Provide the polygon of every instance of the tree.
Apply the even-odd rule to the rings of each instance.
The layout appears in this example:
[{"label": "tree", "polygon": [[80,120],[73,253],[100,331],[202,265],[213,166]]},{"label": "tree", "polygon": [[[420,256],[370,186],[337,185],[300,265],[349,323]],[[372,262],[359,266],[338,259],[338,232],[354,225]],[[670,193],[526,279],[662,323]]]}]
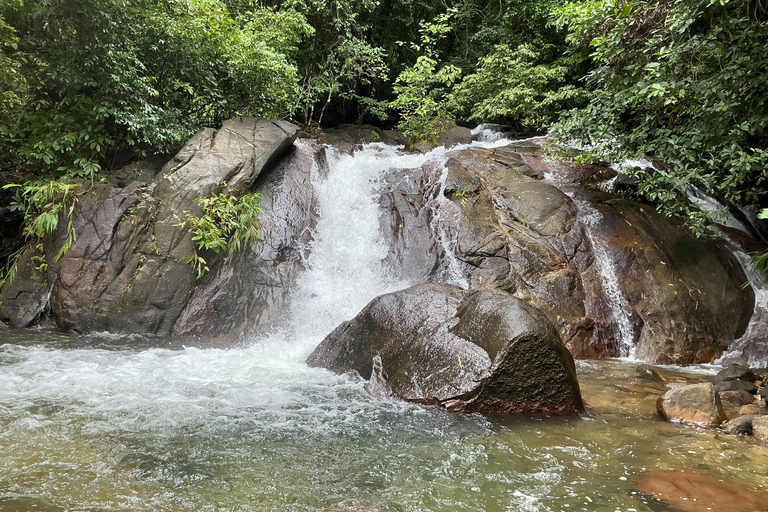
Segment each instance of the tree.
[{"label": "tree", "polygon": [[574,138],[593,146],[600,157],[615,161],[634,156],[654,155],[669,164],[661,172],[640,175],[640,192],[667,214],[680,213],[694,217],[700,214],[688,207],[680,191],[685,185],[694,184],[723,199],[754,207],[766,205],[765,181],[768,176],[768,89],[765,85],[768,81],[768,15],[763,4],[749,0],[720,0],[709,2],[686,0],[646,1],[589,0],[568,3],[558,11],[558,24],[568,28],[570,43],[594,61],[596,67],[588,77],[595,94],[587,107],[574,113],[555,129],[563,138]]},{"label": "tree", "polygon": [[12,57],[30,55],[35,65],[27,75],[28,97],[23,108],[4,121],[3,128],[9,135],[5,151],[21,156],[33,172],[84,177],[96,173],[112,153],[131,147],[137,150],[167,150],[183,142],[202,125],[215,125],[234,115],[286,116],[292,109],[298,73],[291,59],[300,40],[312,30],[297,12],[258,9],[234,19],[220,0],[28,0],[21,8],[2,11],[19,41]]}]

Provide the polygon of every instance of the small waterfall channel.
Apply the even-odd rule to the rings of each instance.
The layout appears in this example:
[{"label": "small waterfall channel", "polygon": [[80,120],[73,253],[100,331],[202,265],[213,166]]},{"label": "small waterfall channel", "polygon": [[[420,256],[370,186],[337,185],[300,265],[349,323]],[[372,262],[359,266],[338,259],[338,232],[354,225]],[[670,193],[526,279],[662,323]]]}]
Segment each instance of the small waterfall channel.
[{"label": "small waterfall channel", "polygon": [[[386,169],[414,167],[442,156],[442,149],[427,155],[403,154],[393,147],[372,144],[353,154],[331,153],[327,176],[317,168],[314,178],[321,216],[306,263],[309,270],[299,279],[287,330],[234,347],[222,347],[213,339],[153,339],[104,333],[74,338],[51,332],[0,330],[0,512],[130,511],[205,512],[289,511],[293,512],[396,511],[549,512],[571,510],[651,512],[647,502],[632,491],[634,477],[668,460],[672,467],[694,467],[757,482],[763,475],[767,457],[742,465],[752,456],[749,447],[722,449],[719,441],[706,433],[657,422],[646,412],[655,398],[638,403],[637,394],[607,385],[634,379],[634,366],[618,361],[578,363],[583,392],[600,421],[580,417],[497,421],[473,415],[459,416],[411,404],[369,397],[361,380],[307,367],[303,360],[331,329],[356,314],[373,296],[413,284],[388,277],[381,263],[388,249],[379,232],[377,182]],[[681,378],[700,379],[695,373]]]},{"label": "small waterfall channel", "polygon": [[633,359],[636,351],[636,342],[638,335],[630,317],[629,305],[628,301],[620,287],[615,270],[615,263],[611,258],[603,243],[598,240],[600,225],[603,218],[601,213],[588,202],[572,197],[579,208],[586,235],[591,242],[595,265],[602,285],[604,298],[613,318],[614,335],[616,339],[620,357]]}]

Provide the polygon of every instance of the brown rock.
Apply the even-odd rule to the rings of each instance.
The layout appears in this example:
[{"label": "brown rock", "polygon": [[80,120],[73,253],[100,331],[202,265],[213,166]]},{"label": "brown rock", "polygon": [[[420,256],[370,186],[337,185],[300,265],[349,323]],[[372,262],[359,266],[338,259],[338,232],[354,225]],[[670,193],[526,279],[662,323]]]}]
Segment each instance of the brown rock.
[{"label": "brown rock", "polygon": [[367,380],[376,394],[390,394],[414,402],[439,405],[455,412],[493,414],[538,413],[572,413],[583,409],[573,358],[561,342],[554,327],[542,313],[531,305],[504,292],[487,290],[472,292],[447,284],[428,283],[378,297],[372,301],[353,319],[340,325],[312,353],[307,362],[310,366],[326,368],[337,373],[355,371]]},{"label": "brown rock", "polygon": [[753,403],[746,405],[742,406],[739,410],[739,415],[763,415],[768,413],[768,410],[763,403]]},{"label": "brown rock", "polygon": [[731,405],[742,406],[752,404],[755,400],[755,396],[744,390],[729,390],[718,392],[720,398],[722,402]]},{"label": "brown rock", "polygon": [[711,383],[685,385],[681,388],[668,391],[664,396],[659,398],[657,402],[657,411],[665,420],[697,425],[707,427],[719,426],[726,418],[718,395]]},{"label": "brown rock", "polygon": [[723,431],[730,434],[741,434],[752,435],[753,431],[753,422],[755,418],[760,417],[757,415],[743,415],[731,420],[730,420],[723,425]]},{"label": "brown rock", "polygon": [[753,419],[753,435],[756,441],[762,444],[768,444],[768,416],[761,416]]},{"label": "brown rock", "polygon": [[721,481],[707,474],[684,471],[662,471],[643,476],[635,487],[638,491],[673,508],[682,512],[768,512],[768,494],[745,486]]}]

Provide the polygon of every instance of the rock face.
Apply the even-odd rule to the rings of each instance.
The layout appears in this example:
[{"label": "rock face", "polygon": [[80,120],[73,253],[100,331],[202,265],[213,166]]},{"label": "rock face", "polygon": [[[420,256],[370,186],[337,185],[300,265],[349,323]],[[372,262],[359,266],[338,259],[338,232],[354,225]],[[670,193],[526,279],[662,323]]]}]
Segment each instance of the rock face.
[{"label": "rock face", "polygon": [[585,188],[601,180],[606,169],[574,168],[544,161],[538,154],[540,147],[535,139],[486,150],[474,147],[448,152],[446,162],[431,162],[417,169],[393,170],[383,180],[381,200],[383,230],[390,241],[389,267],[412,280],[462,283],[472,288],[501,290],[532,303],[549,317],[574,355],[581,358],[628,356],[634,349],[636,358],[655,363],[710,362],[745,330],[752,308],[753,294],[740,288],[745,278],[736,260],[716,242],[694,239],[683,227],[656,214],[649,206]]},{"label": "rock face", "polygon": [[315,162],[324,163],[324,154],[319,146],[309,143],[301,143],[262,179],[255,185],[262,194],[261,206],[264,211],[261,223],[263,238],[259,243],[252,244],[236,255],[231,265],[219,265],[200,280],[175,325],[174,333],[182,335],[218,335],[224,333],[236,336],[277,327],[285,317],[288,298],[298,274],[303,270],[302,256],[311,240],[311,234],[317,222],[317,206],[311,179],[312,170],[323,168],[314,166]]},{"label": "rock face", "polygon": [[47,273],[38,272],[33,257],[41,257],[36,247],[28,246],[21,255],[16,278],[0,290],[0,320],[7,322],[13,328],[24,328],[30,326],[42,313],[48,302],[51,288],[48,282]]},{"label": "rock face", "polygon": [[718,395],[711,383],[685,385],[681,388],[668,391],[664,396],[659,398],[657,404],[658,413],[666,420],[675,421],[707,427],[719,426],[726,418]]},{"label": "rock face", "polygon": [[[193,326],[195,319],[187,315],[180,323],[179,319],[198,285],[194,271],[185,262],[195,249],[190,234],[180,224],[185,211],[200,213],[196,200],[225,189],[242,193],[252,189],[258,177],[292,146],[298,129],[288,123],[251,118],[227,120],[220,130],[205,129],[195,135],[173,159],[161,169],[154,168],[154,162],[146,163],[146,168],[133,168],[120,179],[135,179],[121,188],[97,184],[83,199],[74,220],[78,239],[57,266],[51,266],[47,281],[52,284],[50,304],[60,330],[80,332],[107,330],[117,332],[168,334],[175,332],[197,332]],[[292,218],[281,224],[264,226],[265,235],[270,238],[269,257],[291,259],[283,247],[294,243],[298,232],[311,225],[310,215],[300,219]],[[16,311],[16,317],[28,319],[39,313],[46,301],[39,301],[38,311],[23,312],[17,299],[16,304],[6,303]],[[298,152],[296,167],[312,168],[312,160],[306,153]],[[228,318],[232,330],[247,321],[248,313]],[[281,173],[287,183],[301,172],[286,170],[290,163]],[[25,285],[33,274],[23,267],[19,286]],[[275,196],[277,185],[269,185],[267,194],[270,200]],[[254,306],[259,316],[268,308],[261,303]],[[46,242],[56,246],[62,243],[60,238]],[[285,244],[275,241],[282,235],[286,236]],[[287,274],[284,267],[273,274]],[[44,287],[46,299],[51,286]],[[268,209],[274,211],[277,207],[271,203]],[[274,275],[267,275],[264,280],[274,279]],[[209,263],[217,263],[211,254]]]},{"label": "rock face", "polygon": [[375,298],[352,320],[342,324],[330,334],[310,356],[307,362],[311,366],[327,368],[337,373],[355,371],[370,382],[373,390],[379,393],[385,391],[403,399],[420,403],[438,404],[452,411],[492,414],[527,413],[567,413],[583,409],[573,359],[561,342],[555,329],[543,314],[529,304],[503,292],[488,290],[472,292],[446,284],[429,283]]}]

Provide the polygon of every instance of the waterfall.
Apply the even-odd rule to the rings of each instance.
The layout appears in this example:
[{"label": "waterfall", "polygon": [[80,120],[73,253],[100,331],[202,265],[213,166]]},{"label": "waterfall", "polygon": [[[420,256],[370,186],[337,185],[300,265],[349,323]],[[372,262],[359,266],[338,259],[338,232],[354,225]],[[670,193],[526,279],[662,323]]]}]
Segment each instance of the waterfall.
[{"label": "waterfall", "polygon": [[443,147],[426,154],[400,153],[395,147],[382,144],[370,144],[351,154],[330,150],[327,177],[315,172],[313,182],[318,200],[320,217],[306,265],[309,269],[299,277],[292,299],[291,322],[296,340],[308,349],[313,348],[333,329],[343,321],[351,319],[371,300],[377,296],[416,284],[390,278],[382,264],[389,247],[380,232],[379,218],[380,212],[377,193],[380,187],[379,180],[387,170],[419,167],[429,160],[441,157],[446,152]]},{"label": "waterfall", "polygon": [[604,297],[613,317],[613,329],[619,351],[620,357],[633,358],[636,350],[635,341],[638,335],[630,317],[628,300],[620,288],[615,269],[615,264],[602,243],[598,240],[599,226],[603,219],[603,215],[587,201],[580,200],[570,195],[578,207],[585,232],[591,244],[594,258],[594,262],[600,278]]},{"label": "waterfall", "polygon": [[764,342],[767,333],[765,325],[768,320],[768,280],[761,270],[757,268],[749,255],[734,246],[732,251],[742,268],[755,295],[755,301],[752,315],[744,334],[732,343],[723,355],[717,362],[719,364],[736,358],[745,360],[749,366],[763,368],[768,366],[768,347]]}]

